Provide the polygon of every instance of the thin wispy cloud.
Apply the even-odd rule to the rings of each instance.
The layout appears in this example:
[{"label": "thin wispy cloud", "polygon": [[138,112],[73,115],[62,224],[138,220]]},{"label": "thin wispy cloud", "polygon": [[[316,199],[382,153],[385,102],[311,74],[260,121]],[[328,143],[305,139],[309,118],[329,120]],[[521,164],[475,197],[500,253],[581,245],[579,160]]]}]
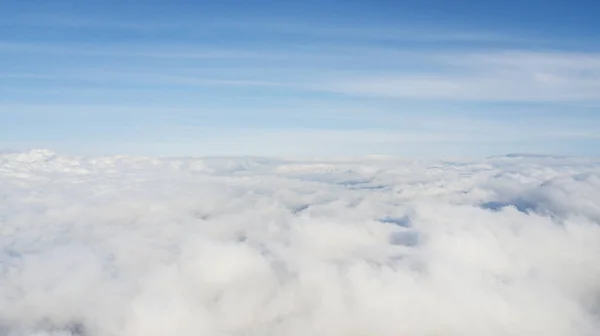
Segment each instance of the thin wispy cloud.
[{"label": "thin wispy cloud", "polygon": [[[182,59],[196,59],[200,60],[207,59],[291,59],[295,54],[279,50],[257,50],[237,48],[226,49],[220,48],[197,48],[185,46],[182,47],[181,44],[163,45],[133,45],[124,43],[118,44],[110,44],[102,46],[84,43],[72,43],[68,44],[60,43],[0,43],[0,49],[10,52],[37,54],[74,55],[85,56],[95,56],[133,58]],[[304,53],[304,57],[309,56]]]},{"label": "thin wispy cloud", "polygon": [[439,59],[430,64],[444,67],[437,74],[426,70],[421,74],[407,74],[389,75],[380,77],[358,76],[354,78],[346,78],[342,81],[323,84],[322,88],[348,94],[409,98],[459,100],[536,102],[571,101],[596,102],[600,100],[600,55],[595,54],[539,52],[502,51],[493,53],[466,53],[448,56],[438,55]]},{"label": "thin wispy cloud", "polygon": [[116,30],[147,31],[155,31],[163,29],[176,28],[181,28],[187,26],[181,23],[139,22],[116,20],[99,20],[94,18],[51,14],[47,13],[36,13],[38,14],[16,15],[1,21],[0,26],[9,27],[34,27],[45,28],[74,29]]},{"label": "thin wispy cloud", "polygon": [[451,29],[444,29],[411,23],[367,25],[359,26],[341,22],[337,23],[321,21],[312,22],[309,26],[304,22],[296,20],[285,21],[275,18],[268,21],[262,20],[215,18],[211,20],[194,21],[190,20],[173,21],[155,20],[122,21],[111,19],[45,14],[19,15],[2,21],[1,25],[7,27],[34,27],[62,29],[87,29],[99,31],[108,30],[139,32],[148,32],[175,31],[184,34],[204,33],[208,31],[236,31],[258,35],[279,34],[295,37],[308,36],[315,38],[340,38],[350,41],[406,41],[439,42],[503,43],[516,43],[531,42],[532,38],[512,35],[507,33],[474,31],[459,28]]},{"label": "thin wispy cloud", "polygon": [[[155,69],[146,69],[136,72],[102,72],[95,70],[59,73],[51,75],[24,73],[0,74],[3,78],[24,79],[80,79],[91,82],[100,82],[108,79],[124,83],[133,82],[158,85],[190,85],[283,86],[301,91],[306,90],[342,93],[361,96],[376,96],[397,98],[440,99],[454,101],[487,101],[548,102],[558,101],[573,102],[598,102],[600,98],[600,57],[596,54],[543,52],[502,51],[482,53],[476,52],[440,54],[434,56],[414,54],[412,58],[418,63],[418,68],[392,74],[380,74],[373,64],[358,55],[340,60],[344,66],[329,70],[310,69],[319,58],[311,60],[312,64],[307,64],[306,55],[301,53],[279,54],[278,59],[292,65],[295,60],[300,60],[299,66],[304,70],[287,72],[285,68],[274,68],[280,72],[265,74],[252,64],[246,64],[234,69],[238,73],[244,73],[245,66],[255,70],[246,77],[235,76],[229,68],[235,64],[216,64],[213,69],[187,71],[187,75],[177,73],[177,67],[159,72]],[[210,54],[164,54],[160,56],[148,54],[138,56],[185,58],[209,58],[221,60],[225,58],[248,59],[277,57],[275,52],[245,54],[232,51]],[[402,66],[402,60],[392,59],[385,53],[378,57],[386,62]],[[334,59],[337,54],[324,52],[320,59]],[[229,78],[213,78],[214,74],[229,72]],[[356,68],[353,64],[365,66],[360,69]],[[370,56],[377,58],[375,50]],[[430,68],[437,68],[435,73]]]}]

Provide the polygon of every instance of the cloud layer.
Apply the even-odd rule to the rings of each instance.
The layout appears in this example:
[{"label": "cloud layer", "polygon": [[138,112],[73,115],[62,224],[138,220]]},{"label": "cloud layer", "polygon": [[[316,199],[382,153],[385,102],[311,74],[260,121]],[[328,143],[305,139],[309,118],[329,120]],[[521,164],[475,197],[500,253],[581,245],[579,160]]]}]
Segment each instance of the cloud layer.
[{"label": "cloud layer", "polygon": [[178,335],[516,335],[598,335],[600,325],[600,160],[512,155],[476,161],[408,161],[375,156],[361,160],[313,161],[249,158],[221,158],[67,157],[43,150],[0,154],[0,335],[118,335],[125,336]]}]

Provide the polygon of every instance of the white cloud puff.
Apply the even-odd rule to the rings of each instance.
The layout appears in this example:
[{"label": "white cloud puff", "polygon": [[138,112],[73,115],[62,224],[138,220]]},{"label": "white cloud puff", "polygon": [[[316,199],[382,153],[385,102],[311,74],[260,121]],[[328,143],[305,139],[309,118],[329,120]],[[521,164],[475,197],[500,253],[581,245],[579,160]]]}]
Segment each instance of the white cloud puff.
[{"label": "white cloud puff", "polygon": [[472,161],[413,161],[376,157],[362,160],[312,161],[218,158],[68,157],[43,150],[0,154],[0,335],[106,336],[219,335],[547,335],[599,335],[600,326],[600,161],[591,159],[514,156]]}]

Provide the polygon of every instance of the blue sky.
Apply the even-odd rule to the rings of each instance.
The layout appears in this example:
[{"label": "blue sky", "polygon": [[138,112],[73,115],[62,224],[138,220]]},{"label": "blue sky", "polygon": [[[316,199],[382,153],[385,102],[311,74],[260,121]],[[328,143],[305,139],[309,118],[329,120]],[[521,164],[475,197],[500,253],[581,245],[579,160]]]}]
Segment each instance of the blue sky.
[{"label": "blue sky", "polygon": [[45,148],[77,154],[210,155],[320,155],[481,156],[517,152],[600,156],[600,26],[596,22],[600,8],[599,1],[439,1],[410,2],[394,1],[304,1],[300,2],[236,1],[163,1],[146,2],[124,1],[3,1],[0,5],[0,149]]}]

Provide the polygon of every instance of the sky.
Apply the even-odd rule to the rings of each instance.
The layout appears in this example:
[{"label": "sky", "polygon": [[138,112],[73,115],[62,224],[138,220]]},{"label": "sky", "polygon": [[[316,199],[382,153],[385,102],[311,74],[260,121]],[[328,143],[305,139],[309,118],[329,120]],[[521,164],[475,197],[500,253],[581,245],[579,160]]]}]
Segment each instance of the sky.
[{"label": "sky", "polygon": [[484,156],[517,153],[600,156],[600,26],[596,22],[600,7],[598,1],[468,1],[277,1],[156,1],[152,2],[120,1],[1,1],[0,6],[0,150],[44,148],[66,153],[87,154],[191,155],[340,156],[383,155],[406,156]]}]

